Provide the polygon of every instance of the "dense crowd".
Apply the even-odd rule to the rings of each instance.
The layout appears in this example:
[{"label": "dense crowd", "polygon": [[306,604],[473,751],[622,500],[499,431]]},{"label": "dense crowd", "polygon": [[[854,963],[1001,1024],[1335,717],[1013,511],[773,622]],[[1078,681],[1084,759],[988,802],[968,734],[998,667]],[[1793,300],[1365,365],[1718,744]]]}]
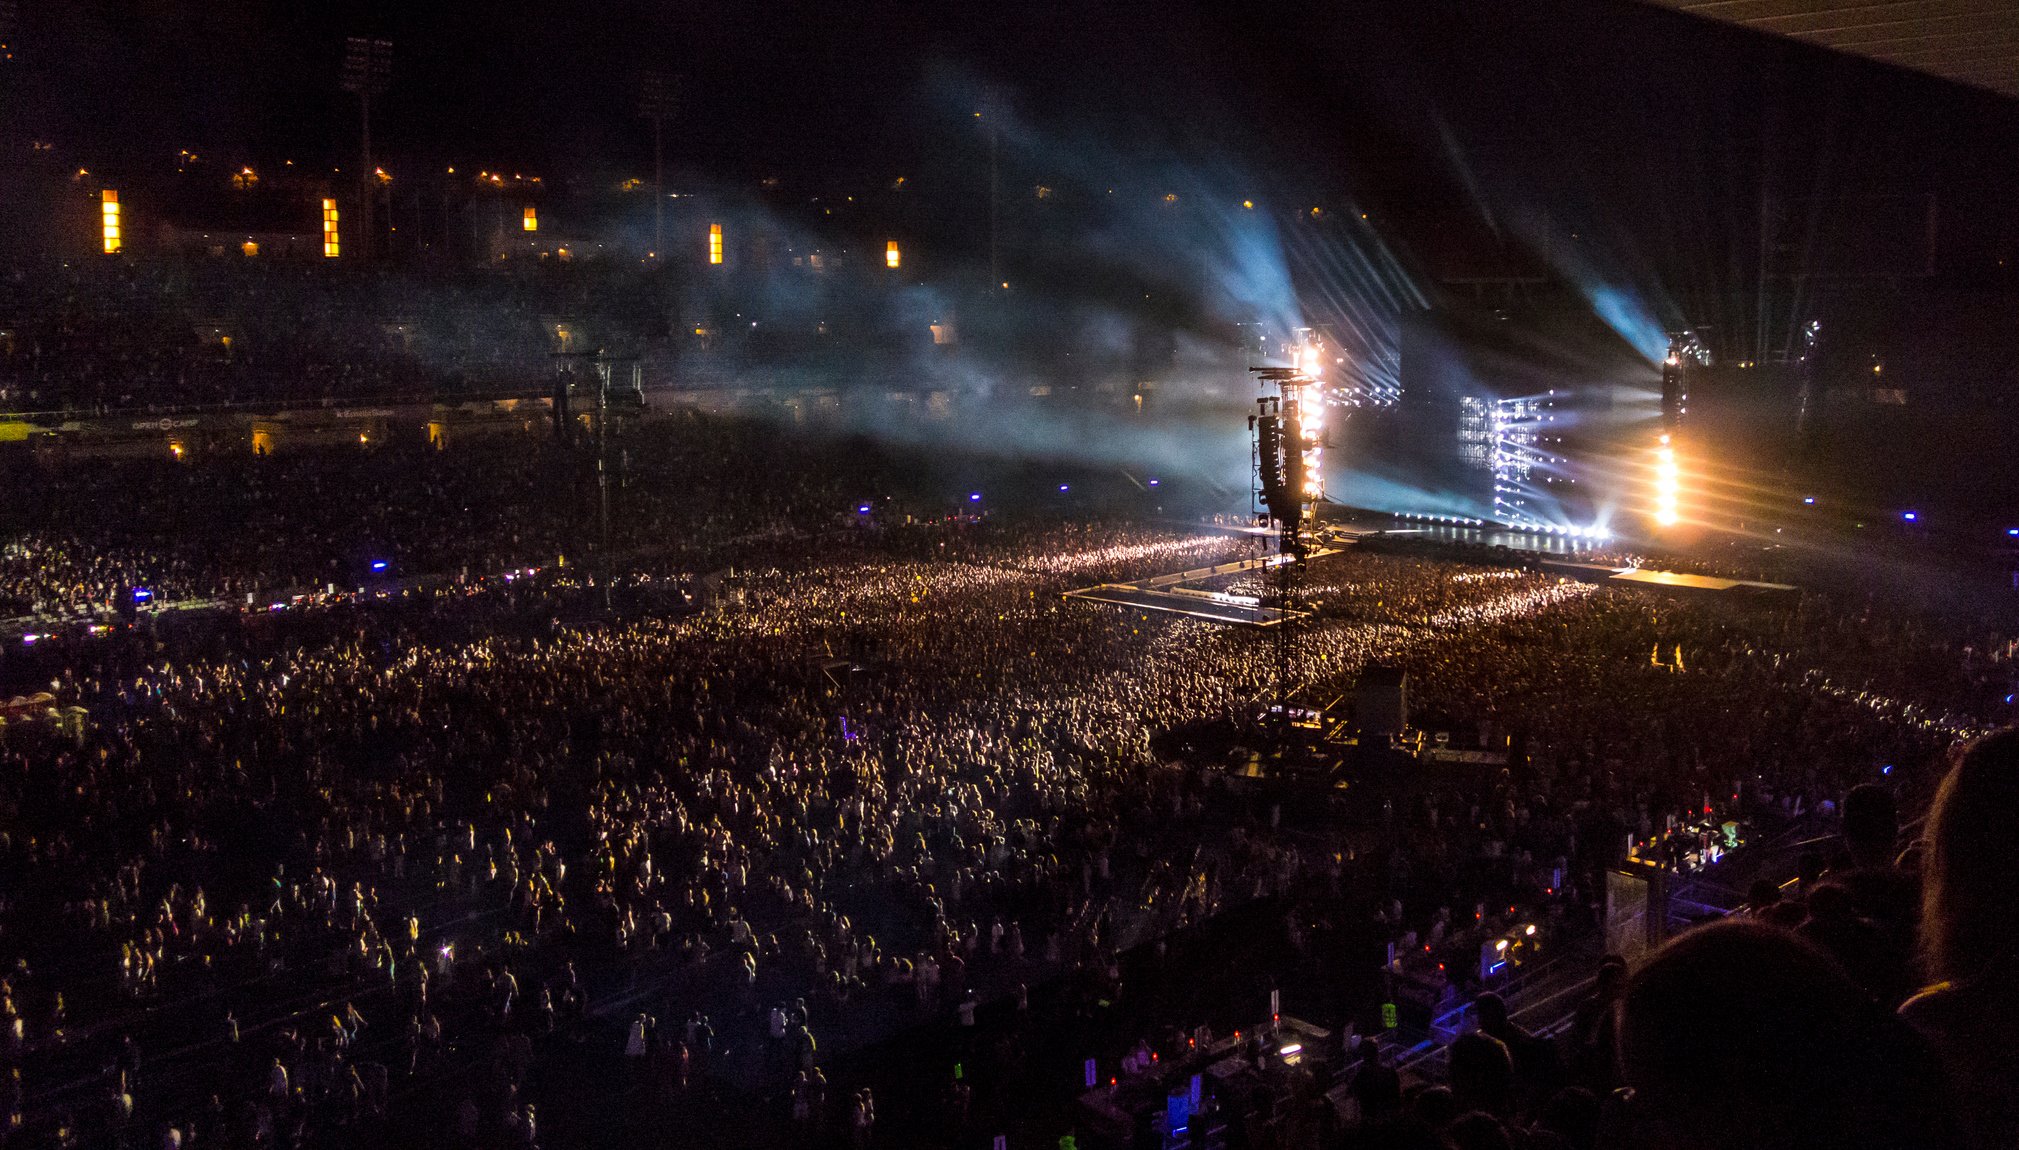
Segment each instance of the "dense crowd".
[{"label": "dense crowd", "polygon": [[[1814,598],[1795,608],[1657,599],[1515,569],[1350,552],[1320,561],[1305,588],[1320,612],[1292,641],[1309,698],[1336,696],[1376,661],[1409,671],[1420,725],[1506,756],[1486,775],[1432,775],[1345,829],[1298,817],[1255,820],[1221,783],[1232,746],[1261,746],[1257,703],[1275,689],[1273,646],[1242,630],[1063,599],[1062,591],[1253,555],[1252,537],[1130,522],[1000,518],[862,528],[851,510],[864,473],[843,449],[785,457],[765,486],[733,482],[751,432],[712,422],[664,429],[626,492],[631,578],[678,579],[721,568],[698,611],[565,622],[557,606],[583,565],[509,583],[465,579],[275,620],[235,615],[199,632],[128,629],[36,649],[32,669],[89,718],[80,731],[16,722],[0,744],[0,947],[7,1131],[25,1144],[584,1145],[600,1130],[595,1104],[556,1092],[554,1075],[607,1054],[623,1075],[597,1095],[622,1104],[766,1107],[806,1139],[878,1144],[894,1113],[919,1104],[830,1083],[836,1055],[1064,980],[1121,1000],[1119,953],[1263,899],[1322,905],[1367,940],[1409,938],[1458,956],[1500,908],[1571,937],[1598,918],[1605,870],[1634,843],[1654,857],[1709,808],[1749,827],[1802,827],[1801,813],[1886,802],[1914,811],[1933,793],[1946,747],[1987,719],[2012,681],[2011,647],[1993,628],[1947,641],[1931,626]],[[190,598],[332,578],[350,555],[391,554],[405,570],[488,572],[573,547],[572,498],[541,511],[551,458],[512,448],[151,464],[161,480],[124,505],[105,498],[122,480],[66,477],[6,541],[6,594],[31,610],[74,610],[139,579]],[[1609,1003],[1559,1046],[1490,1017],[1453,1052],[1449,1087],[1389,1093],[1378,1048],[1357,1080],[1363,1140],[1420,1135],[1458,1145],[1594,1145],[1562,1129],[1619,1082]],[[1673,1116],[1657,1086],[1677,995],[1727,964],[1781,963],[1812,997],[1839,994],[1837,967],[1758,925],[1709,936],[1598,992],[1617,995],[1626,1085],[1650,1084],[1642,1112]],[[1851,960],[1853,993],[1894,1005],[1922,982],[1900,891],[1862,892],[1826,857],[1795,897],[1758,915]],[[1879,931],[1885,965],[1842,940]],[[1978,970],[1954,956],[1935,975]]]},{"label": "dense crowd", "polygon": [[[461,439],[447,452],[417,441],[254,455],[241,449],[212,451],[185,463],[168,454],[46,463],[22,455],[0,462],[0,471],[24,497],[0,509],[0,618],[35,616],[60,619],[113,611],[138,587],[157,605],[221,600],[235,604],[392,579],[435,577],[468,579],[589,556],[600,543],[595,516],[595,454],[585,446],[557,444],[545,424]],[[844,446],[806,440],[760,484],[749,483],[748,461],[773,451],[778,437],[770,429],[698,416],[618,431],[613,455],[618,474],[611,547],[617,552],[700,558],[735,538],[776,533],[842,507],[864,477]]]},{"label": "dense crowd", "polygon": [[315,405],[341,401],[419,400],[495,390],[538,391],[552,373],[550,354],[562,349],[560,327],[586,338],[635,340],[641,320],[633,276],[620,269],[533,265],[476,277],[420,267],[378,270],[281,260],[163,259],[77,262],[13,270],[0,278],[0,411],[90,413],[152,411],[232,405]]}]

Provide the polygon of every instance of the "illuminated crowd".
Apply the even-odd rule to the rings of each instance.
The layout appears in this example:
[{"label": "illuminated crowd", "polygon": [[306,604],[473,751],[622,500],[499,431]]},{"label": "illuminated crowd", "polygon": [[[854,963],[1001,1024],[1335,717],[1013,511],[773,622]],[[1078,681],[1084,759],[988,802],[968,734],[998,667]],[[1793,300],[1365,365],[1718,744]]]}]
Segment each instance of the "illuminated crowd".
[{"label": "illuminated crowd", "polygon": [[[1292,645],[1310,699],[1347,692],[1369,662],[1406,668],[1420,724],[1510,757],[1483,785],[1435,782],[1389,812],[1382,839],[1335,843],[1241,819],[1215,778],[1266,742],[1256,706],[1275,687],[1274,647],[1245,630],[1062,598],[1063,591],[1257,555],[1255,538],[1167,524],[1009,516],[863,528],[844,463],[817,454],[765,492],[726,485],[735,444],[712,424],[681,432],[694,446],[658,466],[708,480],[632,491],[632,578],[685,579],[723,567],[692,610],[566,623],[555,603],[588,579],[580,564],[509,584],[471,579],[265,621],[250,613],[182,637],[119,629],[38,653],[58,701],[87,709],[81,732],[20,722],[0,742],[1,861],[14,878],[0,921],[10,1131],[25,1142],[349,1145],[381,1140],[488,1146],[581,1139],[582,1107],[546,1110],[538,1076],[594,1047],[623,1062],[620,1106],[654,1106],[716,1088],[772,1100],[809,1137],[876,1141],[876,1125],[915,1100],[866,1097],[828,1079],[834,1055],[1060,978],[1108,980],[1120,952],[1259,899],[1349,888],[1367,895],[1366,939],[1435,938],[1457,950],[1477,906],[1586,930],[1629,837],[1656,853],[1669,827],[1708,804],[1750,825],[1791,826],[1871,782],[1918,810],[1964,713],[1984,717],[2012,675],[2010,641],[1988,632],[1945,642],[1933,628],[1811,600],[1796,608],[1671,602],[1519,570],[1352,552],[1318,561],[1304,589],[1318,614]],[[42,527],[7,540],[7,593],[34,610],[72,610],[141,577],[173,595],[224,597],[316,577],[346,554],[390,554],[408,571],[490,571],[572,545],[568,515],[538,513],[542,464],[483,449],[419,460],[411,491],[353,488],[394,457],[204,464],[128,506],[92,506],[117,480],[69,494]],[[184,511],[185,543],[159,523],[254,475],[248,540]]]},{"label": "illuminated crowd", "polygon": [[[139,588],[154,605],[285,600],[295,594],[412,578],[473,578],[585,556],[599,543],[593,519],[594,458],[582,449],[556,446],[544,423],[531,428],[468,438],[446,452],[415,442],[254,455],[236,443],[179,460],[165,452],[48,466],[27,457],[0,461],[0,473],[32,496],[0,509],[0,617],[57,620],[110,613]],[[775,440],[771,432],[743,424],[697,417],[629,439],[612,547],[623,554],[700,555],[735,538],[790,530],[840,506],[863,474],[843,450],[806,440],[793,468],[778,468],[764,485],[746,485],[743,461]]]}]

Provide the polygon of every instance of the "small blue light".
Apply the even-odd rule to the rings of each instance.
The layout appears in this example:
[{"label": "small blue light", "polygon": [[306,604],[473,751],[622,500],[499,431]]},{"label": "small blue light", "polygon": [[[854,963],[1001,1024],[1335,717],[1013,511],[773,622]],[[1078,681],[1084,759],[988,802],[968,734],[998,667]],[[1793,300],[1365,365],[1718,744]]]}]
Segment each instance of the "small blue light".
[{"label": "small blue light", "polygon": [[132,597],[135,602],[145,602],[149,600],[153,597],[151,591],[145,588],[141,588],[135,587],[132,592]]},{"label": "small blue light", "polygon": [[383,560],[376,560],[371,562],[371,570],[375,571],[383,571],[387,569],[388,565],[387,561]]},{"label": "small blue light", "polygon": [[1893,769],[1893,765],[1887,764],[1882,767],[1882,775],[1889,775]]},{"label": "small blue light", "polygon": [[2013,537],[2019,537],[2019,527],[2013,527],[2006,530],[2006,535]]},{"label": "small blue light", "polygon": [[1814,505],[1817,499],[1813,496],[1809,496],[1803,498],[1803,503],[1807,505]]},{"label": "small blue light", "polygon": [[2005,698],[2006,704],[2010,705],[2014,703],[2015,697],[2019,697],[2009,693]]},{"label": "small blue light", "polygon": [[1160,480],[1156,478],[1152,478],[1147,481],[1149,487],[1156,487],[1160,485]]},{"label": "small blue light", "polygon": [[868,515],[872,509],[870,504],[863,504],[858,506],[858,514]]},{"label": "small blue light", "polygon": [[1917,521],[1918,516],[1917,512],[1911,511],[1902,512],[1902,517],[1905,521],[1912,522]]},{"label": "small blue light", "polygon": [[982,494],[979,492],[972,492],[968,498],[970,502],[979,502],[982,498]]},{"label": "small blue light", "polygon": [[1068,484],[1060,484],[1058,489],[1061,493],[1068,492],[1070,489]]}]

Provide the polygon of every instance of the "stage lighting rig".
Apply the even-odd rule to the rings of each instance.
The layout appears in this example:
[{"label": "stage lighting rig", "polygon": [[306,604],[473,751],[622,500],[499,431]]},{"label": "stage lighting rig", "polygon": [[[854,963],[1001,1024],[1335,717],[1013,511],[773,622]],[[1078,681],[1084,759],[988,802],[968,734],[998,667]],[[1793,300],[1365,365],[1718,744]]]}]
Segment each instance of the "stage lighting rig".
[{"label": "stage lighting rig", "polygon": [[1688,379],[1691,366],[1708,367],[1711,361],[1709,349],[1701,342],[1696,332],[1687,330],[1672,334],[1668,350],[1662,365],[1661,411],[1664,431],[1672,435],[1681,425],[1687,412],[1688,396]]},{"label": "stage lighting rig", "polygon": [[1671,528],[1681,522],[1682,478],[1680,463],[1681,431],[1688,409],[1688,383],[1693,368],[1709,366],[1712,356],[1695,331],[1673,332],[1661,370],[1661,428],[1654,451],[1651,500],[1654,524],[1660,528]]},{"label": "stage lighting rig", "polygon": [[1298,598],[1298,578],[1311,546],[1307,525],[1323,495],[1322,460],[1324,401],[1322,392],[1323,346],[1313,338],[1290,352],[1291,366],[1250,368],[1265,393],[1257,399],[1257,412],[1248,419],[1254,439],[1255,492],[1269,522],[1277,527],[1280,560],[1276,565],[1276,603],[1283,620],[1273,628],[1274,700],[1264,711],[1264,723],[1277,731],[1279,755],[1288,740],[1296,661],[1291,622]]},{"label": "stage lighting rig", "polygon": [[1319,376],[1322,371],[1322,348],[1312,343],[1295,353],[1296,366],[1251,368],[1263,388],[1274,386],[1276,394],[1258,397],[1258,411],[1249,420],[1255,439],[1255,472],[1260,503],[1279,531],[1280,553],[1301,557],[1309,549],[1305,526],[1311,508],[1323,499],[1323,461],[1324,401]]}]

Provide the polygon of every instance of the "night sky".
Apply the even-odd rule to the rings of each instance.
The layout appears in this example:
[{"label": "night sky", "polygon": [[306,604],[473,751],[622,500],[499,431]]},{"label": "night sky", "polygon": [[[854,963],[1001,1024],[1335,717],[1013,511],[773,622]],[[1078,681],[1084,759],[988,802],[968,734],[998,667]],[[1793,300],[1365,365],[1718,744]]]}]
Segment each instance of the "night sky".
[{"label": "night sky", "polygon": [[709,2],[443,3],[88,0],[64,5],[23,4],[6,88],[15,138],[48,139],[92,168],[169,166],[183,147],[225,164],[341,164],[356,154],[356,102],[338,87],[344,36],[379,35],[395,41],[395,76],[375,115],[378,156],[393,173],[463,164],[587,181],[648,172],[651,136],[636,112],[638,75],[649,68],[682,78],[682,109],[669,134],[668,163],[676,182],[733,182],[773,176],[809,193],[878,187],[903,174],[922,197],[969,198],[987,155],[972,117],[994,91],[1020,130],[1002,160],[1014,182],[1140,178],[1187,168],[1291,202],[1343,203],[1367,212],[1437,276],[1489,274],[1534,263],[1534,251],[1581,243],[1606,278],[1659,286],[1675,312],[1719,323],[1757,272],[1764,189],[1777,259],[1799,270],[1878,270],[1921,233],[1927,195],[1939,194],[1945,269],[1988,272],[2011,253],[2019,210],[2019,109],[1991,95],[1619,0],[1549,0],[1527,5],[1292,1],[1259,9],[1201,1],[971,5]]}]

